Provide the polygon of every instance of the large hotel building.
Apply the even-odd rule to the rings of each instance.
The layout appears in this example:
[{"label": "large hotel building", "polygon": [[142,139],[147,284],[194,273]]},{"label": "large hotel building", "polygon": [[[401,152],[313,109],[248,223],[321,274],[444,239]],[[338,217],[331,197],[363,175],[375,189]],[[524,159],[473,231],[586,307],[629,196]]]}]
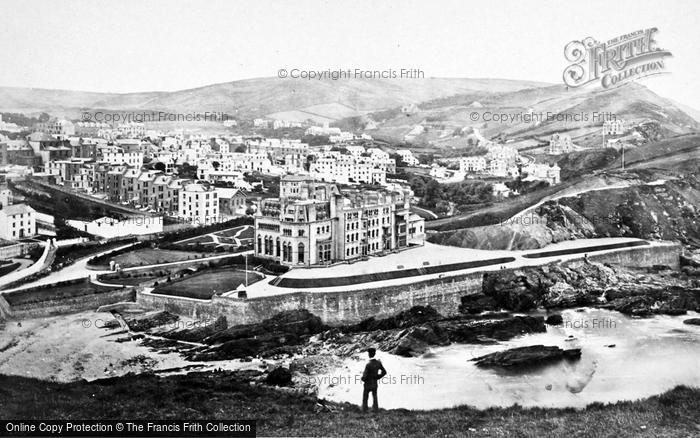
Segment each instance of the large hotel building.
[{"label": "large hotel building", "polygon": [[424,220],[410,211],[411,189],[385,190],[339,189],[335,184],[316,182],[312,177],[289,175],[280,179],[280,197],[262,201],[260,210],[255,220],[255,255],[261,257],[272,258],[282,264],[292,266],[315,266],[360,259],[373,255],[378,255],[414,245],[422,245],[424,241]]}]

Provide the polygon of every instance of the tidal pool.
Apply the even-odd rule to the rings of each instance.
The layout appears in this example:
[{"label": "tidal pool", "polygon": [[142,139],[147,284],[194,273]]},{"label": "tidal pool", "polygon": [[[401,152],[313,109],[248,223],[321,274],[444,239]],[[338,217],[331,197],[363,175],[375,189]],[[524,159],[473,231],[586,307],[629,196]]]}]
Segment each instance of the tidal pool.
[{"label": "tidal pool", "polygon": [[[700,326],[682,324],[684,319],[699,317],[695,312],[679,316],[658,316],[643,319],[631,318],[616,312],[597,309],[573,309],[563,311],[564,325],[548,326],[546,333],[527,335],[493,345],[455,345],[435,348],[420,358],[405,358],[379,352],[378,356],[389,373],[379,386],[380,407],[424,410],[466,405],[482,408],[500,406],[583,407],[591,403],[638,399],[661,393],[678,385],[700,386]],[[582,348],[582,359],[572,362],[564,361],[518,372],[477,368],[470,359],[486,354],[511,348],[538,344],[553,345],[563,348]],[[367,359],[365,355],[346,360],[342,366],[317,378],[320,398],[360,404],[362,393],[361,374]]]}]

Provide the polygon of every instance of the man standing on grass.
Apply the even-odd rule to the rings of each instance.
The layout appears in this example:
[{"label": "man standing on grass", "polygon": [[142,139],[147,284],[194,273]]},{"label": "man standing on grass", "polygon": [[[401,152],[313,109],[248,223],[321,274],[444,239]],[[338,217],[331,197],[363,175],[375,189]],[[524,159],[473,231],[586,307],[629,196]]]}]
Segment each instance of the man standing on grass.
[{"label": "man standing on grass", "polygon": [[373,399],[373,411],[378,411],[378,401],[377,397],[378,381],[388,374],[379,359],[375,359],[376,349],[374,348],[367,349],[370,360],[366,366],[362,376],[362,381],[364,382],[362,408],[363,412],[366,412],[368,408],[368,398],[370,393],[372,393]]}]

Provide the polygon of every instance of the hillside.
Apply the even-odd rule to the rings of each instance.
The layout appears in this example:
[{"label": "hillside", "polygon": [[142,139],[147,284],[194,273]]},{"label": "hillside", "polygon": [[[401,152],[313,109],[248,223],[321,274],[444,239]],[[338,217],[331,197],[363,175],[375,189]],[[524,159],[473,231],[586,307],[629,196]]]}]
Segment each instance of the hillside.
[{"label": "hillside", "polygon": [[619,158],[608,165],[606,170],[580,176],[561,186],[559,191],[544,198],[532,208],[525,208],[518,214],[513,215],[509,205],[516,206],[521,200],[517,198],[502,204],[498,214],[484,212],[481,218],[454,218],[450,221],[436,221],[427,225],[436,230],[428,239],[435,243],[485,249],[520,249],[539,248],[548,244],[572,239],[600,237],[632,237],[678,241],[691,247],[700,247],[700,224],[697,220],[700,201],[700,182],[697,171],[700,166],[700,135],[685,135],[649,144],[629,151],[626,155],[626,171],[621,171]]},{"label": "hillside", "polygon": [[7,418],[36,419],[57,418],[69,420],[80,419],[108,420],[113,419],[191,421],[197,419],[218,420],[257,419],[257,433],[261,436],[411,436],[437,437],[456,436],[595,436],[603,431],[609,436],[630,437],[644,435],[670,437],[693,436],[697,431],[697,413],[700,406],[700,390],[680,386],[663,394],[642,400],[609,404],[595,403],[582,410],[510,407],[481,410],[466,406],[431,411],[383,410],[375,414],[362,413],[358,406],[332,403],[285,389],[250,384],[251,377],[241,373],[216,373],[194,373],[161,377],[151,374],[133,375],[90,382],[57,383],[12,376],[0,376],[0,408]]},{"label": "hillside", "polygon": [[[124,94],[41,89],[0,87],[0,111],[29,113],[45,111],[55,115],[77,118],[82,110],[106,109],[120,111],[139,111],[150,110],[175,112],[218,111],[245,116],[260,116],[283,111],[304,110],[333,119],[352,115],[352,111],[362,112],[373,111],[481,90],[492,92],[511,92],[520,89],[547,85],[538,82],[491,79],[456,79],[436,78],[407,80],[376,79],[368,80],[320,80],[257,78],[210,85],[191,89],[169,92],[130,93]],[[347,110],[339,111],[343,106]]]},{"label": "hillside", "polygon": [[[413,143],[420,144],[431,142],[439,148],[462,148],[468,140],[455,132],[463,128],[478,128],[485,137],[511,140],[516,147],[531,147],[545,142],[552,133],[567,132],[578,146],[602,146],[602,123],[608,118],[614,117],[623,120],[629,125],[652,121],[657,122],[660,138],[697,131],[700,124],[673,102],[658,95],[642,85],[632,83],[611,90],[593,89],[569,89],[559,85],[501,92],[487,92],[476,90],[466,94],[436,99],[420,104],[420,111],[407,117],[402,114],[396,114],[381,123],[376,133],[381,136],[400,139],[419,123],[426,128],[426,132],[416,137]],[[494,121],[493,113],[517,117],[512,120]],[[548,113],[561,116],[548,119]],[[521,117],[531,113],[531,120]]]}]

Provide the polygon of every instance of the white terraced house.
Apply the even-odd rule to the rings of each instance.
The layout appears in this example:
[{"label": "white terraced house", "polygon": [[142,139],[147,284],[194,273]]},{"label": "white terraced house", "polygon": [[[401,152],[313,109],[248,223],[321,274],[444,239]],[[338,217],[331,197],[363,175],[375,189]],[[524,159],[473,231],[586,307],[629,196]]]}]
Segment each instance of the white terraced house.
[{"label": "white terraced house", "polygon": [[193,184],[186,184],[179,192],[179,216],[195,225],[202,225],[220,222],[218,196],[216,191],[213,186],[191,183]]}]

